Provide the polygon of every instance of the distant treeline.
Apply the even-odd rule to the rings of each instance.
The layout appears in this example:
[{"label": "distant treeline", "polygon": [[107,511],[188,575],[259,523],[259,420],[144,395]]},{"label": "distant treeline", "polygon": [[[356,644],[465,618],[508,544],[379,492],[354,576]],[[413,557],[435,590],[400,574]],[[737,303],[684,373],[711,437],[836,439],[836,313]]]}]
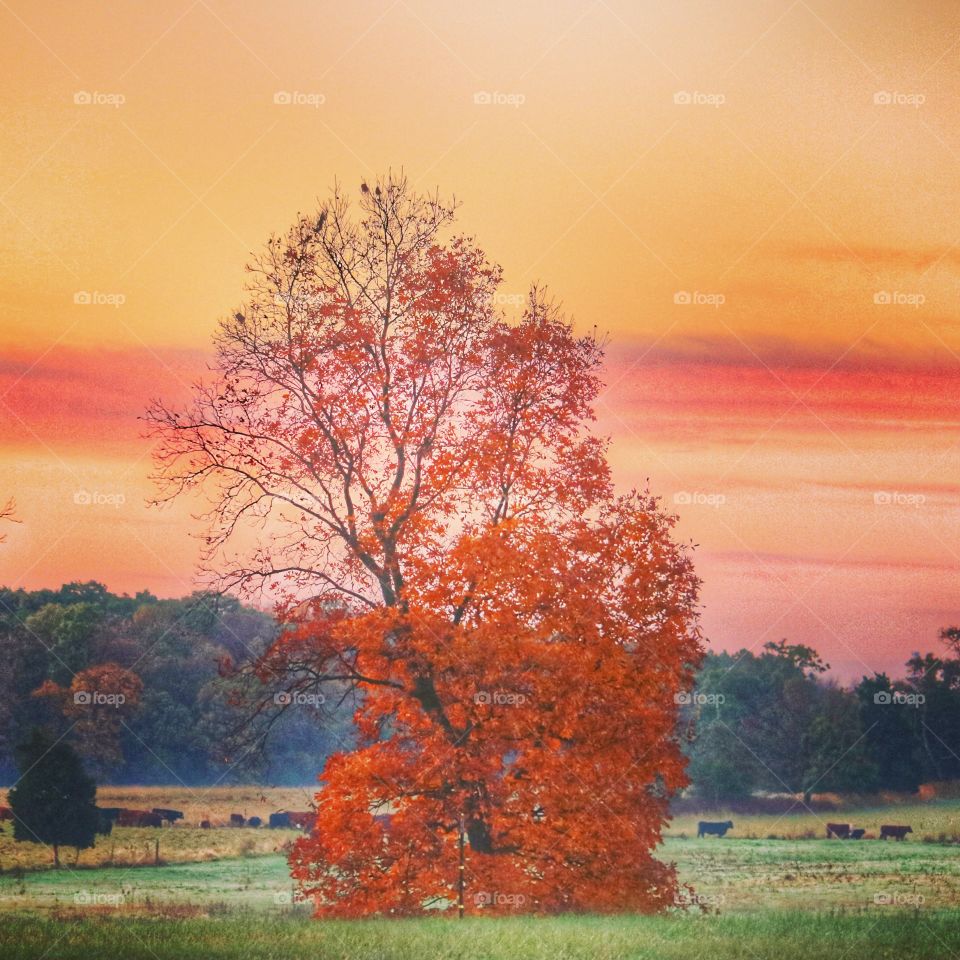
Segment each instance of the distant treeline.
[{"label": "distant treeline", "polygon": [[[259,782],[277,785],[312,784],[329,754],[352,744],[350,705],[330,710],[307,703],[261,711],[251,723],[251,703],[271,697],[249,671],[240,674],[224,665],[254,664],[276,638],[278,626],[270,616],[228,597],[199,593],[177,600],[161,600],[149,593],[121,597],[92,581],[39,591],[0,590],[0,784],[16,780],[12,748],[39,725],[72,744],[101,783],[205,785],[220,782]],[[679,730],[690,760],[691,794],[703,803],[721,805],[761,791],[793,793],[915,791],[922,782],[960,779],[960,630],[943,630],[944,655],[914,653],[902,681],[878,673],[847,688],[826,677],[827,666],[813,648],[783,642],[766,645],[761,652],[711,653],[705,658],[694,692],[682,699]]]},{"label": "distant treeline", "polygon": [[[234,599],[199,592],[179,600],[161,600],[146,591],[131,598],[110,593],[99,583],[71,583],[58,590],[0,590],[0,784],[16,780],[12,748],[39,725],[72,743],[99,781],[117,784],[168,784],[201,785],[255,780],[276,785],[313,783],[327,755],[350,740],[349,715],[332,716],[309,707],[261,713],[259,730],[248,724],[250,675],[239,677],[223,665],[254,662],[274,640],[278,627],[271,617]],[[266,735],[267,749],[250,747]]]},{"label": "distant treeline", "polygon": [[691,792],[704,804],[722,805],[761,791],[791,793],[838,792],[915,791],[921,783],[960,779],[960,630],[951,627],[941,632],[945,655],[915,653],[906,663],[906,679],[892,681],[886,674],[873,674],[851,687],[842,687],[824,676],[828,667],[811,647],[784,642],[767,644],[761,652],[710,653],[699,674],[696,691],[682,707],[681,728],[690,762]]}]

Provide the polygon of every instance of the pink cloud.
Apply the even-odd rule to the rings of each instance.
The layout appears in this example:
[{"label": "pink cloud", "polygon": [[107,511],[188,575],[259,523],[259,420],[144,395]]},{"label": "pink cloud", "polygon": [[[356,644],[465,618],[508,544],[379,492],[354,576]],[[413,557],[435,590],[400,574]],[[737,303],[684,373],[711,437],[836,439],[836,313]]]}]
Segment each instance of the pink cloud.
[{"label": "pink cloud", "polygon": [[174,401],[187,397],[190,384],[203,374],[207,357],[201,352],[165,348],[87,349],[63,346],[35,350],[6,350],[0,360],[0,420],[4,424],[0,441],[5,446],[89,447],[90,453],[118,452],[129,445],[141,443],[142,424],[138,420],[151,398],[159,394]]}]

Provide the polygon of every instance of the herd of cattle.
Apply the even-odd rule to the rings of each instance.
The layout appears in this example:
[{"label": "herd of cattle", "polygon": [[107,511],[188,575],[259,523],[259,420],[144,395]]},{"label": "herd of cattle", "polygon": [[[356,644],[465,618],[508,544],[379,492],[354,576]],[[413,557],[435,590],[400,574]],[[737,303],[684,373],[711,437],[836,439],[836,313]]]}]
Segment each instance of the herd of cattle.
[{"label": "herd of cattle", "polygon": [[[182,811],[166,808],[153,808],[149,811],[115,807],[97,807],[100,819],[99,832],[108,835],[114,825],[122,827],[162,827],[165,823],[172,825],[185,818]],[[266,826],[273,829],[284,828],[311,832],[317,815],[310,811],[281,811],[269,814]],[[867,832],[866,828],[854,827],[852,823],[829,823],[825,824],[827,839],[874,839],[875,835]],[[210,829],[216,826],[259,828],[265,825],[260,816],[246,818],[240,813],[231,813],[227,823],[215,824],[208,819],[201,820],[198,825],[201,829]],[[724,837],[735,825],[729,820],[720,822],[699,821],[697,837],[712,836]],[[911,826],[885,824],[880,827],[879,838],[903,841],[912,830]],[[0,806],[0,821],[13,820],[14,816],[11,807]],[[389,827],[390,814],[374,817],[378,821]]]},{"label": "herd of cattle", "polygon": [[[98,833],[109,834],[114,825],[122,827],[146,827],[161,828],[164,824],[173,825],[184,818],[183,811],[167,808],[153,808],[149,811],[116,807],[98,807],[99,820]],[[307,832],[313,829],[316,814],[308,811],[282,811],[270,814],[266,825],[270,828],[298,829]],[[246,818],[240,813],[231,813],[227,823],[216,823],[206,818],[196,824],[202,829],[209,829],[219,826],[258,828],[264,826],[263,818],[256,816]],[[15,815],[10,807],[0,806],[0,821],[13,820]]]},{"label": "herd of cattle", "polygon": [[[854,827],[852,823],[826,823],[826,839],[876,839],[875,835],[867,832],[866,828]],[[699,821],[697,835],[698,839],[710,835],[722,837],[735,826],[730,820],[721,822]],[[887,824],[880,827],[879,838],[883,840],[890,839],[901,841],[905,839],[907,834],[913,832],[910,825],[893,825]]]},{"label": "herd of cattle", "polygon": [[[875,835],[866,832],[866,828],[856,828],[850,823],[826,823],[826,835],[828,839],[874,839]],[[908,825],[893,825],[887,824],[880,827],[879,839],[893,839],[900,841],[905,840],[907,833],[912,833],[912,827]]]},{"label": "herd of cattle", "polygon": [[[227,822],[223,823],[215,822],[205,818],[196,825],[203,829],[211,829],[220,826],[258,828],[262,827],[296,829],[308,832],[314,827],[315,813],[308,811],[281,811],[269,814],[267,823],[259,816],[246,817],[239,813],[231,813]],[[101,818],[122,827],[161,827],[166,823],[172,825],[185,818],[182,811],[164,808],[154,808],[150,811],[121,808],[98,808]]]}]

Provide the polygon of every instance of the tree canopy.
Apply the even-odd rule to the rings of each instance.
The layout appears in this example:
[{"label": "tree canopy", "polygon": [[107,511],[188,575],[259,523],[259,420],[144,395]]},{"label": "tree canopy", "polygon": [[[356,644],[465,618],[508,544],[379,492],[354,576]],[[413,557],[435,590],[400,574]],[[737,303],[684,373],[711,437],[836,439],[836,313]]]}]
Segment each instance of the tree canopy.
[{"label": "tree canopy", "polygon": [[[313,781],[318,760],[353,738],[349,710],[333,702],[286,711],[274,704],[251,724],[248,715],[249,685],[261,696],[266,688],[254,678],[236,677],[227,663],[256,661],[268,648],[278,632],[275,619],[234,599],[200,592],[177,600],[161,600],[145,591],[133,596],[115,595],[98,583],[71,583],[60,588],[31,591],[0,589],[0,649],[5,667],[0,673],[0,782],[12,782],[17,774],[12,750],[36,726],[43,726],[75,747],[88,770],[102,781],[117,784],[201,784],[230,781],[299,785]],[[38,614],[41,625],[84,624],[83,643],[59,645],[53,641],[63,633],[38,629]]]},{"label": "tree canopy", "polygon": [[16,757],[20,775],[18,782],[10,789],[8,797],[14,817],[14,835],[16,840],[42,843],[52,845],[55,866],[59,867],[59,846],[70,846],[80,850],[93,846],[98,826],[95,780],[85,773],[81,760],[69,744],[55,740],[44,731],[37,729],[17,748]]},{"label": "tree canopy", "polygon": [[323,769],[316,831],[291,854],[292,871],[321,914],[412,913],[457,894],[459,838],[469,841],[465,875],[469,891],[511,891],[488,906],[538,911],[656,909],[674,901],[675,872],[653,857],[671,793],[686,782],[675,730],[677,695],[689,687],[702,650],[696,620],[697,584],[689,556],[672,538],[673,520],[649,494],[614,492],[603,441],[590,428],[601,379],[602,346],[597,338],[578,336],[556,306],[536,288],[517,323],[502,317],[495,297],[502,273],[469,238],[449,234],[455,204],[419,194],[402,178],[388,177],[362,189],[356,208],[339,187],[317,213],[301,217],[252,261],[246,300],[219,326],[216,379],[199,387],[188,409],[152,408],[163,498],[198,487],[211,499],[205,567],[218,586],[274,594],[285,631],[259,666],[263,676],[286,676],[291,697],[332,689],[354,704],[359,744],[332,756]]}]

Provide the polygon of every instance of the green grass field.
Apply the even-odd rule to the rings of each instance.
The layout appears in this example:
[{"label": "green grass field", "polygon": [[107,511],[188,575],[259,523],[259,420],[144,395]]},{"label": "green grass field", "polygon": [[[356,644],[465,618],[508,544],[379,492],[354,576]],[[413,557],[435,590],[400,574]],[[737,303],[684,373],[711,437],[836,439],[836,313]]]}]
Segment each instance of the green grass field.
[{"label": "green grass field", "polygon": [[0,954],[7,960],[89,960],[93,958],[135,960],[362,960],[600,960],[806,960],[849,960],[889,958],[916,960],[953,957],[960,953],[960,927],[955,916],[834,915],[774,912],[758,916],[596,917],[481,919],[378,920],[316,923],[299,917],[269,918],[238,917],[155,921],[143,918],[55,922],[34,917],[20,917],[0,923]]},{"label": "green grass field", "polygon": [[[713,911],[757,914],[779,910],[848,912],[918,906],[929,911],[957,909],[960,917],[960,845],[872,843],[829,841],[734,840],[669,838],[661,849],[661,856],[677,863],[681,879],[695,889],[695,901]],[[124,913],[161,913],[180,906],[215,914],[256,911],[268,913],[289,910],[292,890],[284,858],[274,855],[152,867],[122,867],[0,874],[0,910],[55,910],[59,912],[104,913],[114,908]],[[887,897],[889,904],[874,903]]]},{"label": "green grass field", "polygon": [[659,854],[677,864],[682,881],[694,887],[693,908],[658,917],[470,918],[463,922],[447,917],[418,921],[312,922],[308,905],[294,903],[284,856],[252,849],[220,859],[153,866],[94,866],[62,869],[5,870],[0,876],[0,957],[7,958],[232,958],[440,958],[612,958],[801,958],[935,958],[960,956],[960,844],[936,840],[956,819],[960,805],[943,800],[912,809],[860,811],[837,819],[913,822],[916,833],[908,842],[799,840],[812,830],[804,817],[764,817],[732,817],[738,827],[729,837],[696,839],[685,820],[676,821]]}]

